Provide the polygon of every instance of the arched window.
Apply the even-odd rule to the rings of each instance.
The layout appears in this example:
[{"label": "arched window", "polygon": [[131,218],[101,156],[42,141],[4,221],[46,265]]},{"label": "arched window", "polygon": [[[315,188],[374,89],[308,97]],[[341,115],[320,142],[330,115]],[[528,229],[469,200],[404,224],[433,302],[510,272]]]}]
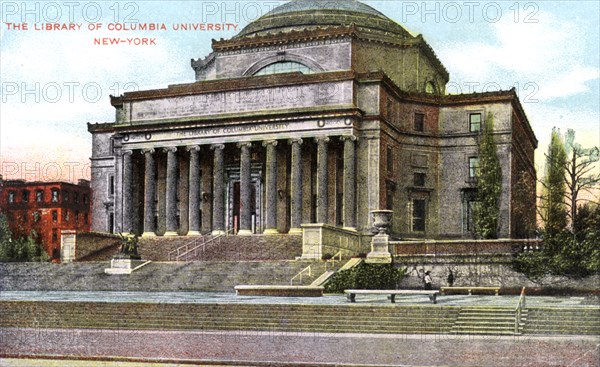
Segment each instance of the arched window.
[{"label": "arched window", "polygon": [[303,74],[308,74],[313,73],[311,69],[305,65],[298,62],[290,61],[282,61],[270,64],[264,67],[257,71],[254,75],[266,75],[283,73],[294,72],[299,72]]},{"label": "arched window", "polygon": [[434,94],[436,91],[435,85],[432,81],[428,81],[425,86],[425,92],[428,94]]}]

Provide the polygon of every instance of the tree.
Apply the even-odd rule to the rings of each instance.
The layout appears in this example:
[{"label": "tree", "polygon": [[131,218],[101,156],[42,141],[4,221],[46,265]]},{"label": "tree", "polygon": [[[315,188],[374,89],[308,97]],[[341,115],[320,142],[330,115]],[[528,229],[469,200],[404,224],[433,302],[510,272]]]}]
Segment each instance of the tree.
[{"label": "tree", "polygon": [[499,215],[500,196],[502,191],[502,173],[493,134],[494,128],[494,119],[493,114],[488,113],[479,142],[479,152],[480,156],[479,169],[476,174],[478,203],[474,208],[475,228],[476,232],[481,238],[488,239],[497,238]]},{"label": "tree", "polygon": [[546,159],[545,175],[542,181],[542,194],[540,200],[542,220],[544,224],[544,230],[548,236],[552,236],[564,230],[567,226],[567,212],[565,202],[566,189],[565,180],[566,151],[558,130],[553,129]]},{"label": "tree", "polygon": [[0,261],[48,261],[49,257],[41,246],[36,243],[36,234],[34,230],[28,235],[30,236],[15,239],[13,238],[5,215],[0,212]]},{"label": "tree", "polygon": [[566,134],[565,139],[566,160],[565,165],[565,181],[567,189],[566,196],[566,205],[569,210],[568,214],[571,221],[571,231],[576,234],[579,218],[578,219],[579,198],[579,194],[584,191],[588,191],[600,182],[600,174],[596,174],[590,173],[597,168],[593,165],[600,160],[600,151],[598,147],[594,147],[589,149],[585,149],[579,144],[575,143],[575,130],[569,129]]}]

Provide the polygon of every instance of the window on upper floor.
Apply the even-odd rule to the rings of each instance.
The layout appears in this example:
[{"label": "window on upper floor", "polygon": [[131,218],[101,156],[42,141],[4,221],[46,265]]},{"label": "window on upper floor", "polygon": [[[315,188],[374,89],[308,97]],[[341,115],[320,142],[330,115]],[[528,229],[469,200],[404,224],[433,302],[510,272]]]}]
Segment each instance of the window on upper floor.
[{"label": "window on upper floor", "polygon": [[78,192],[74,192],[74,201],[75,203],[79,203],[79,194]]},{"label": "window on upper floor", "polygon": [[53,222],[57,222],[58,220],[58,213],[55,209],[53,212],[52,210],[52,220]]},{"label": "window on upper floor", "polygon": [[283,73],[294,72],[299,72],[303,74],[308,74],[313,73],[311,69],[305,65],[298,62],[290,61],[280,61],[268,65],[257,71],[254,75],[266,75]]},{"label": "window on upper floor", "polygon": [[424,121],[425,115],[422,113],[415,113],[414,116],[414,126],[413,124],[414,131],[421,132],[425,131],[424,130]]},{"label": "window on upper floor", "polygon": [[63,191],[63,202],[68,202],[70,198],[69,199],[70,194],[68,191]]},{"label": "window on upper floor", "polygon": [[59,190],[57,189],[52,189],[51,194],[51,200],[54,204],[55,203],[59,201]]},{"label": "window on upper floor", "polygon": [[14,203],[15,201],[16,193],[14,191],[10,191],[8,194],[8,202],[10,203]]},{"label": "window on upper floor", "polygon": [[477,178],[476,177],[479,171],[480,161],[479,157],[473,156],[474,157],[469,157],[468,164],[468,177],[471,179]]},{"label": "window on upper floor", "polygon": [[40,221],[41,217],[41,212],[39,211],[35,211],[35,213],[34,211],[32,215],[33,217],[33,221],[37,223],[38,222]]},{"label": "window on upper floor", "polygon": [[421,187],[425,186],[426,178],[426,174],[424,173],[416,172],[418,173],[414,173],[413,181],[413,185],[416,187]]},{"label": "window on upper floor", "polygon": [[87,194],[83,194],[82,201],[83,199],[83,204],[88,204],[88,196]]},{"label": "window on upper floor", "polygon": [[40,203],[43,202],[43,190],[37,190],[36,193],[36,202]]},{"label": "window on upper floor", "polygon": [[108,186],[109,195],[114,195],[115,187],[114,176],[112,175],[110,176],[109,177],[109,188]]},{"label": "window on upper floor", "polygon": [[22,202],[29,202],[30,192],[27,190],[23,190],[22,193]]},{"label": "window on upper floor", "polygon": [[482,114],[480,113],[470,113],[469,116],[469,131],[472,132],[479,132],[481,131],[482,119]]},{"label": "window on upper floor", "polygon": [[392,147],[388,145],[387,147],[386,164],[388,173],[393,173],[394,171],[393,151]]},{"label": "window on upper floor", "polygon": [[425,231],[426,213],[426,201],[423,199],[412,199],[412,232],[421,232]]},{"label": "window on upper floor", "polygon": [[55,227],[53,230],[52,228],[52,242],[57,242],[58,240],[58,231]]}]

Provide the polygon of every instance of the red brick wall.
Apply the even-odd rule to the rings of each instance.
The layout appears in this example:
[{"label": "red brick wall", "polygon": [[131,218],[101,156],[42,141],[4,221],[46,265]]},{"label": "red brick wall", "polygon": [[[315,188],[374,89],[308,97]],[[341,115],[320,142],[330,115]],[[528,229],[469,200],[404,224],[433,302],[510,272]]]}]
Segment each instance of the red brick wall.
[{"label": "red brick wall", "polygon": [[[45,249],[49,256],[59,258],[60,254],[60,230],[75,230],[79,232],[89,232],[92,218],[90,209],[91,193],[89,186],[72,184],[61,182],[38,182],[6,181],[0,194],[0,208],[7,217],[9,226],[14,238],[26,236],[35,231],[38,236],[37,240]],[[58,202],[52,202],[52,190],[59,190]],[[24,201],[23,193],[26,189],[29,193],[28,201]],[[37,201],[37,191],[42,192],[42,201]],[[10,204],[9,199],[10,193],[14,191],[14,201]],[[53,212],[56,212],[56,220],[53,219]]]}]

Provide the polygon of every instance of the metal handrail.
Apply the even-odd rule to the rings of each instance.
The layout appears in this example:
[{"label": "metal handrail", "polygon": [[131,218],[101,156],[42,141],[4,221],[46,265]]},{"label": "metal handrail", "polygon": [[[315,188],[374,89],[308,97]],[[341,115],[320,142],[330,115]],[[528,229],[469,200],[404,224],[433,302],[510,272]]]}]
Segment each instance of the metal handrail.
[{"label": "metal handrail", "polygon": [[313,265],[308,265],[307,267],[303,269],[290,280],[290,285],[293,285],[293,281],[297,278],[300,277],[299,284],[302,285],[302,278],[304,273],[308,271],[308,276],[312,276],[311,273],[312,275],[311,266]]},{"label": "metal handrail", "polygon": [[[168,253],[168,257],[169,261],[172,261],[173,256],[177,259],[179,257],[182,250],[185,249],[184,254],[188,249],[191,244],[195,244],[200,238],[200,240],[204,240],[204,235],[201,236],[191,241],[182,246],[178,247],[177,249],[173,250]],[[176,255],[176,256],[173,255],[177,254]]]},{"label": "metal handrail", "polygon": [[221,238],[229,235],[233,231],[230,229],[221,234],[213,237],[205,241],[198,245],[188,249],[184,252],[176,256],[176,261],[180,261],[182,257],[186,256],[185,257],[185,261],[189,261],[189,256],[193,251],[194,255],[191,257],[193,258],[197,257],[199,248],[203,249],[202,250],[202,254],[204,254],[204,250],[206,246],[217,241],[218,240],[219,245],[221,242]]},{"label": "metal handrail", "polygon": [[519,324],[520,326],[523,311],[526,307],[525,292],[525,287],[523,287],[521,292],[520,297],[515,310],[515,327],[514,331],[516,335],[517,334],[519,333]]},{"label": "metal handrail", "polygon": [[338,259],[337,261],[341,262],[342,260],[342,250],[340,250],[335,254],[332,257],[326,261],[326,269],[330,263],[332,265],[330,266],[335,266],[336,260],[336,256]]}]

